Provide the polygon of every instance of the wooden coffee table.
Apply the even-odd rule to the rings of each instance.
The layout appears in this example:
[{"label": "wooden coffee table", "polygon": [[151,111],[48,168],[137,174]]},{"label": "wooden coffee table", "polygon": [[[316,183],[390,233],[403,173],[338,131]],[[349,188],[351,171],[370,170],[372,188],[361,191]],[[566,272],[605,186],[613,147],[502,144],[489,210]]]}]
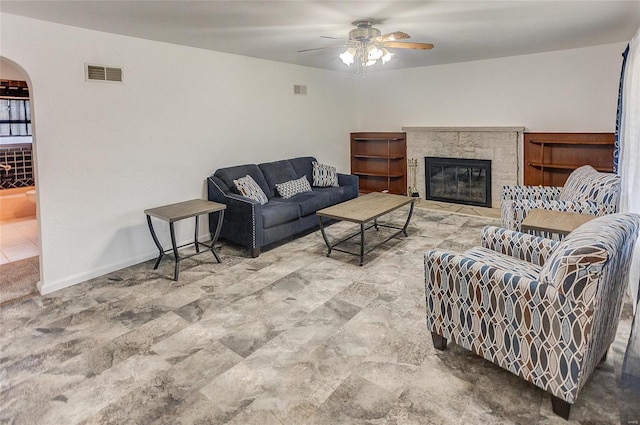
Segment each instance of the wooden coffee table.
[{"label": "wooden coffee table", "polygon": [[[373,192],[327,208],[317,211],[321,233],[328,248],[327,257],[334,250],[361,257],[359,265],[363,266],[364,255],[383,243],[384,243],[401,233],[407,236],[407,228],[413,212],[415,198],[385,193]],[[360,224],[360,231],[332,244],[328,238],[323,223],[323,217],[338,220],[354,222]],[[383,227],[399,230],[383,241],[365,251],[365,231],[372,227],[376,228]],[[377,223],[378,218],[410,203],[411,205],[407,218],[403,226],[399,227],[387,224],[381,224]],[[360,237],[360,249],[359,253],[343,250],[335,247],[359,235]],[[366,228],[365,225],[370,222],[374,222]]]},{"label": "wooden coffee table", "polygon": [[523,232],[545,232],[554,233],[565,236],[566,235],[581,225],[593,219],[597,218],[597,216],[577,213],[551,210],[537,209],[532,209],[527,215],[522,223],[521,227]]}]

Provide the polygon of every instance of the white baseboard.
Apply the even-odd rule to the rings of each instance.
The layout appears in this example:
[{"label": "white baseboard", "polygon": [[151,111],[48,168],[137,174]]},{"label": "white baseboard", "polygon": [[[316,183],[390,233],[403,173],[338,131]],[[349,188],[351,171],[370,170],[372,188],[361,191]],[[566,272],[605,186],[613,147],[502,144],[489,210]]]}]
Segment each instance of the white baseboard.
[{"label": "white baseboard", "polygon": [[[51,282],[38,282],[37,286],[41,295],[48,294],[104,275],[153,259],[157,258],[158,254],[158,250],[154,249],[123,261],[111,264],[83,273],[67,277]],[[198,239],[202,242],[206,243],[211,241],[210,236],[206,236]],[[192,239],[178,242],[178,246],[192,242]]]}]

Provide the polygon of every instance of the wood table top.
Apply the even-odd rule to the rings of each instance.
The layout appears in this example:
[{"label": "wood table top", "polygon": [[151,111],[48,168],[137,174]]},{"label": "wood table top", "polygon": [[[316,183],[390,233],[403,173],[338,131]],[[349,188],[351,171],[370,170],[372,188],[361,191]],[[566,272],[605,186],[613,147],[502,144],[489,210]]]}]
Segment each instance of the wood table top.
[{"label": "wood table top", "polygon": [[574,230],[581,225],[597,217],[596,216],[576,213],[551,210],[536,209],[532,209],[527,215],[522,223],[522,231],[539,231],[555,233],[565,235]]},{"label": "wood table top", "polygon": [[149,216],[152,216],[165,221],[172,222],[178,221],[187,218],[209,213],[220,211],[226,209],[226,205],[211,201],[200,199],[194,199],[192,200],[186,201],[159,207],[145,210],[144,213]]},{"label": "wood table top", "polygon": [[416,198],[399,195],[377,192],[373,192],[317,211],[318,216],[359,223],[365,223],[410,203],[414,202]]}]

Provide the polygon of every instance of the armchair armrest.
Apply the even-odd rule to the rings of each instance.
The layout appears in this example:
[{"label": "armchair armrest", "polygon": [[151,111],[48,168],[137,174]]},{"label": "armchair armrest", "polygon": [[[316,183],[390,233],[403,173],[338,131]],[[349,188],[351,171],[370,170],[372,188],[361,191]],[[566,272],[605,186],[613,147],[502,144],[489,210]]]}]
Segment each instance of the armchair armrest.
[{"label": "armchair armrest", "polygon": [[481,242],[482,246],[497,252],[527,261],[536,265],[543,266],[549,256],[551,251],[558,243],[558,241],[553,240],[503,228],[492,226],[485,226],[482,231],[481,236]]},{"label": "armchair armrest", "polygon": [[502,200],[556,200],[560,194],[562,188],[554,186],[532,186],[517,185],[513,186],[503,186],[502,191]]}]

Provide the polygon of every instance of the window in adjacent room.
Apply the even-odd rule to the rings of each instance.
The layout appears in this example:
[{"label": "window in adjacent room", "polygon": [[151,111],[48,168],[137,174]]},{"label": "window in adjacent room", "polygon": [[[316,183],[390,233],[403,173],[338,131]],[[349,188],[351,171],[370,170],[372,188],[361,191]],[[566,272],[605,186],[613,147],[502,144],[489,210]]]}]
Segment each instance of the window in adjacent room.
[{"label": "window in adjacent room", "polygon": [[0,98],[0,137],[13,136],[32,136],[31,123],[30,101],[27,99],[14,99]]}]

